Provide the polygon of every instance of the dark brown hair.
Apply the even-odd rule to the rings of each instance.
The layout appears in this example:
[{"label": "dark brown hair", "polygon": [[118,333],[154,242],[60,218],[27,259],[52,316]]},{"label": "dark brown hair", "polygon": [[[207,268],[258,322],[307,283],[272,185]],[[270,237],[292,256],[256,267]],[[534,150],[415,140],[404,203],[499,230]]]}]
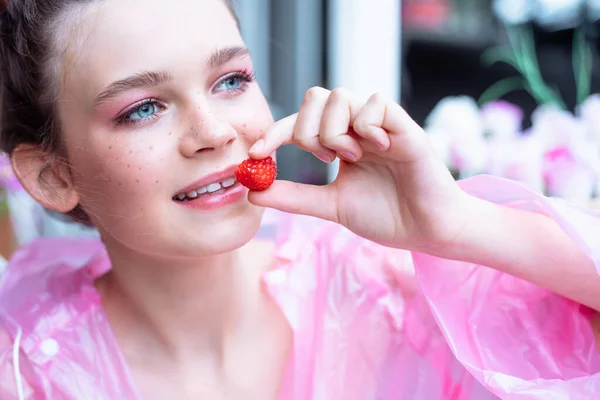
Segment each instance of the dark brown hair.
[{"label": "dark brown hair", "polygon": [[[60,129],[56,115],[55,104],[60,82],[56,64],[60,64],[61,44],[58,35],[61,19],[70,10],[97,0],[0,0],[0,152],[11,154],[19,144],[33,144],[49,152],[57,151],[60,141]],[[71,215],[81,222],[89,222],[89,218],[78,206]],[[231,0],[224,0],[228,7],[239,25]]]}]

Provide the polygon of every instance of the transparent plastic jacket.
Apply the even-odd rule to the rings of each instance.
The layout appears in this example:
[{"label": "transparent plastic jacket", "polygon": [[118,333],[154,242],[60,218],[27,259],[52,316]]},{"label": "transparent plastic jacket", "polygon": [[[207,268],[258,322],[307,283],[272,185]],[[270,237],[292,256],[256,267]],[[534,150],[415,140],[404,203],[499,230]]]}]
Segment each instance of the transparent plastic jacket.
[{"label": "transparent plastic jacket", "polygon": [[[280,400],[485,400],[498,398],[520,400],[600,399],[600,359],[590,322],[591,311],[571,301],[513,277],[480,266],[388,249],[358,237],[339,226],[314,219],[268,212],[261,234],[276,237],[278,266],[264,276],[265,283],[295,332],[294,349],[287,365]],[[0,283],[0,399],[119,400],[140,398],[132,375],[114,337],[92,281],[110,269],[110,262],[101,243],[94,238],[47,238],[26,246],[12,259]],[[468,193],[505,205],[546,213],[556,220],[597,264],[600,253],[600,215],[533,194],[517,184],[492,177],[476,177],[460,183]]]}]

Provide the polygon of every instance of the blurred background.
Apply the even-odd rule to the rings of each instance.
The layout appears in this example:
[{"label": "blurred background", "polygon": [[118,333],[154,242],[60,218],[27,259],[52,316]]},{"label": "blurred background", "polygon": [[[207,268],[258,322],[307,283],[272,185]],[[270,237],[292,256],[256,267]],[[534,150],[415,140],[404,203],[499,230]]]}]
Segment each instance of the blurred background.
[{"label": "blurred background", "polygon": [[[277,119],[297,111],[306,90],[313,86],[345,87],[365,97],[375,92],[382,92],[402,104],[413,118],[425,127],[457,177],[466,177],[478,173],[494,173],[524,182],[548,194],[586,201],[597,198],[600,172],[600,98],[593,94],[600,93],[599,38],[600,0],[237,0],[236,8],[246,42],[252,52],[258,79]],[[337,166],[325,164],[292,146],[286,146],[278,154],[279,178],[323,185],[335,178]],[[17,228],[24,232],[15,242],[22,243],[30,239],[26,232],[66,233],[53,222],[50,229],[36,218],[22,216]],[[7,254],[15,244],[8,239],[10,223],[0,217],[0,254]],[[2,177],[0,161],[0,187]]]},{"label": "blurred background", "polygon": [[[274,0],[238,0],[237,7],[244,35],[253,54],[260,80],[277,118],[297,111],[305,91],[316,84],[330,88],[342,86],[366,95],[381,90],[401,103],[416,121],[423,124],[438,102],[448,96],[469,96],[477,100],[491,85],[519,74],[509,64],[488,65],[481,60],[484,53],[495,47],[509,44],[505,25],[525,27],[535,37],[535,49],[541,74],[548,85],[560,92],[568,108],[573,110],[577,102],[572,53],[574,35],[580,30],[584,32],[593,61],[598,60],[598,20],[600,16],[600,1],[596,0]],[[336,166],[326,166],[291,146],[282,150],[279,160],[282,178],[321,184],[335,177]],[[522,108],[524,128],[531,124],[531,115],[540,103],[525,90],[517,90],[501,97]],[[596,62],[591,69],[591,93],[600,92],[600,68]]]}]

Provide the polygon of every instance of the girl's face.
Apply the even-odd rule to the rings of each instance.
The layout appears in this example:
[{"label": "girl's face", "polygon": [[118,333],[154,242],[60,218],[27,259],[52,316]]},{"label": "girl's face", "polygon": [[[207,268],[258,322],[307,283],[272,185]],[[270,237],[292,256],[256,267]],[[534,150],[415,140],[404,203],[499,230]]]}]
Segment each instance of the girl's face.
[{"label": "girl's face", "polygon": [[85,7],[69,21],[76,22],[66,34],[70,39],[62,65],[62,82],[58,111],[66,151],[82,206],[90,214],[105,240],[148,255],[190,257],[223,253],[241,246],[251,238],[258,228],[263,211],[247,202],[246,189],[232,182],[234,167],[247,157],[247,150],[273,121],[266,101],[254,79],[251,61],[235,22],[226,5],[220,0],[104,0]]}]

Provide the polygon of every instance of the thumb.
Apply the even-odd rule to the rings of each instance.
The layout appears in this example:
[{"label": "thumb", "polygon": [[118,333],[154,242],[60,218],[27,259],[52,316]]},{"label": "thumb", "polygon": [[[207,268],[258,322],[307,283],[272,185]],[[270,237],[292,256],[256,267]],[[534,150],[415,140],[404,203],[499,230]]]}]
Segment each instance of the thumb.
[{"label": "thumb", "polygon": [[280,180],[276,180],[269,189],[260,192],[250,191],[248,197],[249,201],[253,204],[262,207],[273,208],[285,212],[304,215],[311,216],[335,222],[338,222],[337,214],[337,197],[335,189],[330,185],[322,186],[303,184]]}]

